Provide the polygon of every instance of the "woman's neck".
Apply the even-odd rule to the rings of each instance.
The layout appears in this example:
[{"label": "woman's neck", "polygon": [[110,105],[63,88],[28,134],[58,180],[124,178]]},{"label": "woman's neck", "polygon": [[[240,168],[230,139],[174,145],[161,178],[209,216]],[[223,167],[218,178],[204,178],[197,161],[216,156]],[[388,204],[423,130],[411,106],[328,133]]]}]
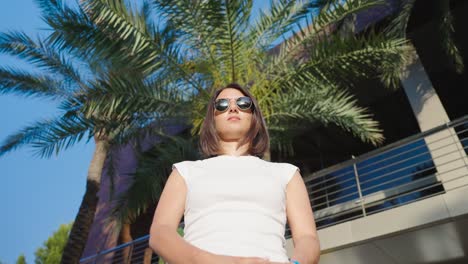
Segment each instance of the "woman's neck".
[{"label": "woman's neck", "polygon": [[249,155],[249,151],[248,153],[249,148],[248,144],[245,144],[237,149],[236,149],[238,142],[229,142],[221,141],[220,144],[220,150],[219,155],[241,156],[248,155]]}]

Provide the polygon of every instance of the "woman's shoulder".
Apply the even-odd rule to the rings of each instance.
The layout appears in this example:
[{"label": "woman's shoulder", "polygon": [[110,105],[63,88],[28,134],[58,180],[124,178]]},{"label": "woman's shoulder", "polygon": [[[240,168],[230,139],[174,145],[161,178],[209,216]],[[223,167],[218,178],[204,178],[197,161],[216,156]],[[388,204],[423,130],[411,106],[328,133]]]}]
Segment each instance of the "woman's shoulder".
[{"label": "woman's shoulder", "polygon": [[202,160],[180,160],[182,161],[174,162],[173,163],[173,167],[174,165],[191,166],[202,163]]},{"label": "woman's shoulder", "polygon": [[301,172],[300,168],[297,166],[289,162],[273,162],[275,167],[278,172],[282,172],[283,174],[287,176],[288,180],[294,175],[296,171]]},{"label": "woman's shoulder", "polygon": [[272,161],[262,160],[266,163],[272,166],[281,167],[290,167],[292,166],[297,167],[293,164],[288,162],[280,161]]},{"label": "woman's shoulder", "polygon": [[183,160],[176,162],[173,163],[173,166],[178,166],[176,165],[187,167],[203,167],[206,163],[206,159],[197,159],[195,160]]}]

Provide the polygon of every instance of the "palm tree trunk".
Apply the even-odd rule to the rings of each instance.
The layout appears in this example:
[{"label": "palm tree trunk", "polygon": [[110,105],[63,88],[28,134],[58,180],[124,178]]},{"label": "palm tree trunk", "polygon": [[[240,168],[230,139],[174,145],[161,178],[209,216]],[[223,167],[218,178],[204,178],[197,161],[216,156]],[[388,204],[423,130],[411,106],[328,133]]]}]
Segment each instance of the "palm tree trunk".
[{"label": "palm tree trunk", "polygon": [[153,250],[149,247],[145,249],[144,254],[143,264],[151,264],[152,257],[153,253]]},{"label": "palm tree trunk", "polygon": [[84,196],[70,233],[67,243],[64,249],[61,261],[62,264],[78,264],[85,247],[90,229],[93,222],[98,201],[98,194],[100,187],[102,172],[109,148],[109,143],[107,139],[102,139],[95,135],[95,150],[89,167],[87,179],[85,195]]},{"label": "palm tree trunk", "polygon": [[[124,244],[130,242],[133,240],[131,233],[130,224],[126,223],[124,224],[123,225],[120,234],[121,240],[123,245]],[[128,264],[132,263],[131,262],[130,249],[134,248],[128,246],[122,249],[123,260],[123,263]]]}]

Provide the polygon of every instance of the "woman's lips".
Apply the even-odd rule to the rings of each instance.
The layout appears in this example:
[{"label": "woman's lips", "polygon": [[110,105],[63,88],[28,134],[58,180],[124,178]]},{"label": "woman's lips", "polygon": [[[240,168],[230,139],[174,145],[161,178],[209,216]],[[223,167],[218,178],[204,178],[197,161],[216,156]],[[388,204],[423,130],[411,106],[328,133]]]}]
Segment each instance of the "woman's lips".
[{"label": "woman's lips", "polygon": [[240,120],[240,118],[238,117],[229,117],[228,120]]}]

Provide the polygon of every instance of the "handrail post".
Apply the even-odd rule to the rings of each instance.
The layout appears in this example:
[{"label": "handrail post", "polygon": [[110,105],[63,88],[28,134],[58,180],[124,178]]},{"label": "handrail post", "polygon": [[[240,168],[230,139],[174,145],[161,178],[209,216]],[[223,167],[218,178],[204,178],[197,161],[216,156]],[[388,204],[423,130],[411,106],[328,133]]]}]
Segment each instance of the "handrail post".
[{"label": "handrail post", "polygon": [[94,264],[96,264],[97,263],[97,259],[100,253],[100,252],[99,250],[95,256],[93,263]]},{"label": "handrail post", "polygon": [[[357,169],[356,162],[353,162],[353,166],[355,178],[357,186],[359,197],[359,201],[361,205],[362,213],[363,211],[363,216],[366,217],[366,212],[363,197],[360,184],[359,177]],[[355,157],[356,156],[352,155],[352,159],[355,159]]]},{"label": "handrail post", "polygon": [[328,192],[328,188],[325,188],[325,194],[326,202],[326,206],[327,208],[330,207],[329,198]]}]

